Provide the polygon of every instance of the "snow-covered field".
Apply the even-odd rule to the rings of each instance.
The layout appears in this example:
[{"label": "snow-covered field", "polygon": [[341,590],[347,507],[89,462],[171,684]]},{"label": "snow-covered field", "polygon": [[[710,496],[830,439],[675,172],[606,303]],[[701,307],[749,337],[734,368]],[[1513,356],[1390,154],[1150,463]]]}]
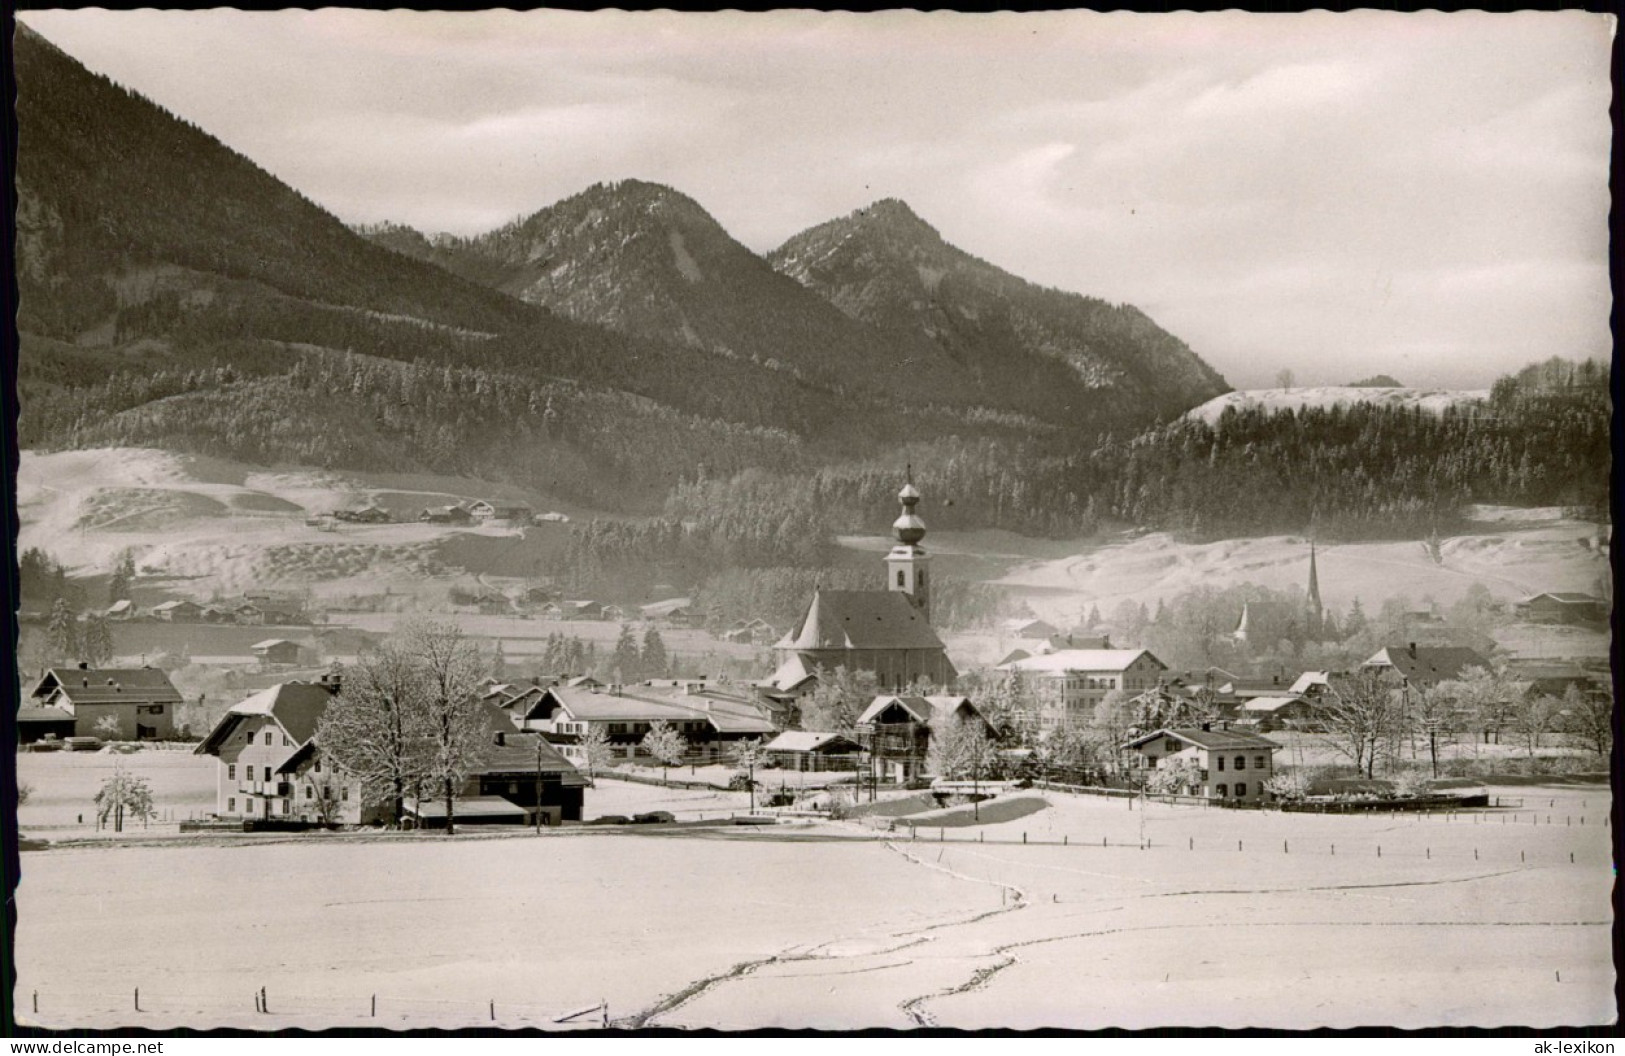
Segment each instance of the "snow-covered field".
[{"label": "snow-covered field", "polygon": [[[19,1009],[39,991],[39,1021],[62,1028],[117,1025],[360,1026],[491,1025],[545,1025],[550,1017],[604,1000],[621,1025],[692,1027],[1137,1027],[1171,1025],[1258,1027],[1599,1024],[1613,1020],[1608,789],[1601,786],[1494,790],[1522,807],[1434,816],[1350,817],[1228,811],[1032,792],[1049,806],[1019,820],[973,828],[889,834],[838,824],[779,829],[577,829],[536,836],[399,836],[167,842],[33,852],[23,859],[17,951]],[[251,994],[265,987],[271,1013],[255,1014]]]},{"label": "snow-covered field", "polygon": [[1186,413],[1186,418],[1215,424],[1226,408],[1278,410],[1308,407],[1321,408],[1358,403],[1397,407],[1417,407],[1435,414],[1458,404],[1488,399],[1490,390],[1456,390],[1397,387],[1312,386],[1303,388],[1242,390],[1233,391],[1214,398]]}]

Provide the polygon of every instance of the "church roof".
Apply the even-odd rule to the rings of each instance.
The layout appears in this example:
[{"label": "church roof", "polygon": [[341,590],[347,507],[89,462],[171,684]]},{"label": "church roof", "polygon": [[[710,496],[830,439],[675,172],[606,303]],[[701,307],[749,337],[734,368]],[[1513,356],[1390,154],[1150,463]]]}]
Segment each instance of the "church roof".
[{"label": "church roof", "polygon": [[778,644],[779,648],[799,650],[864,649],[943,649],[944,645],[924,615],[901,592],[885,591],[819,590],[796,625]]}]

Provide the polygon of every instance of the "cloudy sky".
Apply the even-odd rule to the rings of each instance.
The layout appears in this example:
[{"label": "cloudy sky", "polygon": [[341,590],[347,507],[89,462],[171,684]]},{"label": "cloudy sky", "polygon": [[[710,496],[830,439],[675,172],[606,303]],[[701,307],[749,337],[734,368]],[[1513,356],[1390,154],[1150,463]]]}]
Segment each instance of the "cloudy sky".
[{"label": "cloudy sky", "polygon": [[83,62],[207,130],[349,222],[400,221],[431,231],[475,234],[600,182],[633,176],[668,184],[694,197],[743,243],[763,253],[804,228],[886,197],[901,197],[959,247],[1037,283],[1139,305],[1240,387],[1269,385],[1284,367],[1302,384],[1344,382],[1382,371],[1408,384],[1477,387],[1538,357],[1609,356],[1607,246],[1611,20],[1595,14],[928,14],[716,13],[108,12],[28,11],[19,18]]}]

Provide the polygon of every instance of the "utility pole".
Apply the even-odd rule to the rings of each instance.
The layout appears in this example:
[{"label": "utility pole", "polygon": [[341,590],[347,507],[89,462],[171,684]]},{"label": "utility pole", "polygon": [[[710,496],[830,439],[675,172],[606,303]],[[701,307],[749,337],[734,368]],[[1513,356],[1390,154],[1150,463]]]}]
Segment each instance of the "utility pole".
[{"label": "utility pole", "polygon": [[536,730],[536,835],[541,835],[541,732]]}]

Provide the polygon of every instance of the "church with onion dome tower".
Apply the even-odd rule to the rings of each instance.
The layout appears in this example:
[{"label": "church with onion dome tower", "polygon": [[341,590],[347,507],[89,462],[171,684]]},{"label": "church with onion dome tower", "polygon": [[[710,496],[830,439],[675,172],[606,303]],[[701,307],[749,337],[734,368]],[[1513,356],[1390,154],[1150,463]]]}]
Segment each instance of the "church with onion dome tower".
[{"label": "church with onion dome tower", "polygon": [[903,510],[892,526],[897,542],[885,557],[886,590],[817,590],[796,626],[774,646],[777,668],[771,677],[758,685],[766,697],[788,702],[806,694],[816,685],[818,671],[873,672],[882,691],[904,692],[923,679],[940,690],[950,688],[957,676],[943,643],[930,624],[929,556],[921,544],[927,530],[916,509],[922,498],[910,475],[898,496]]}]

